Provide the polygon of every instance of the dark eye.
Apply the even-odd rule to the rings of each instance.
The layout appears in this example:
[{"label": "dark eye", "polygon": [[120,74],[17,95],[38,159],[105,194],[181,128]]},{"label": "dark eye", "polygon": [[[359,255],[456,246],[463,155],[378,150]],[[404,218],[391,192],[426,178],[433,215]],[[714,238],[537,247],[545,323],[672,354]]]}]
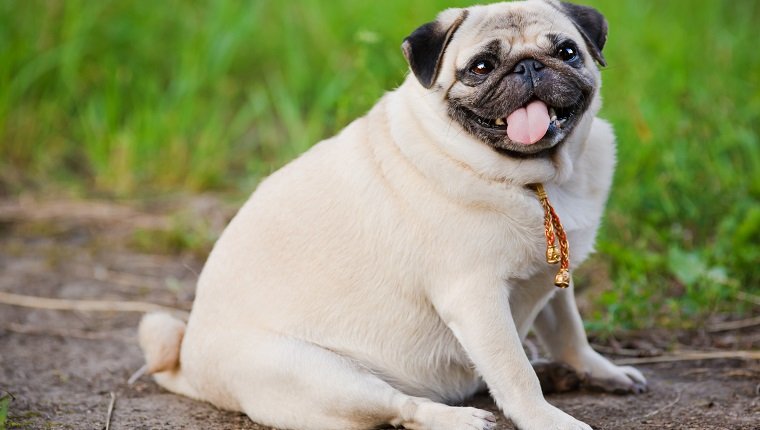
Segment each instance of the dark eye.
[{"label": "dark eye", "polygon": [[477,75],[484,76],[488,74],[494,70],[494,65],[490,61],[484,60],[477,60],[470,68],[471,72]]},{"label": "dark eye", "polygon": [[578,52],[576,46],[573,44],[567,43],[569,44],[564,44],[559,47],[557,51],[557,56],[562,60],[566,62],[572,62],[578,59]]}]

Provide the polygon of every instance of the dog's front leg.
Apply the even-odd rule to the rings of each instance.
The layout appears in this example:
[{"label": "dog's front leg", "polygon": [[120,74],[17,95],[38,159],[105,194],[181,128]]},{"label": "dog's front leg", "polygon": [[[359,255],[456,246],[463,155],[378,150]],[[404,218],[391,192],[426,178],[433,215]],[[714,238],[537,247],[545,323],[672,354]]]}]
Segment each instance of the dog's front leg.
[{"label": "dog's front leg", "polygon": [[590,427],[551,405],[543,397],[539,382],[522,347],[509,305],[509,286],[495,279],[472,277],[454,282],[431,295],[436,310],[461,344],[478,371],[484,379],[492,395],[503,412],[522,430],[589,429]]},{"label": "dog's front leg", "polygon": [[572,287],[557,292],[537,316],[534,325],[535,330],[545,347],[553,359],[563,362],[569,365],[586,378],[586,382],[591,386],[612,392],[621,393],[640,393],[646,391],[647,383],[643,375],[635,368],[628,366],[617,366],[591,348],[588,342],[581,318],[574,297],[573,285]]}]

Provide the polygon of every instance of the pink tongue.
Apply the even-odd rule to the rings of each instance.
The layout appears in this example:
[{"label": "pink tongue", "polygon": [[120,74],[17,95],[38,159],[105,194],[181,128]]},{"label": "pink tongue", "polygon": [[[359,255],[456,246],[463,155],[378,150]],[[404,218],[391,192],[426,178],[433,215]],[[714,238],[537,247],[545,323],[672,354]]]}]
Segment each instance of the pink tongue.
[{"label": "pink tongue", "polygon": [[524,107],[518,109],[509,115],[506,119],[508,137],[513,141],[521,144],[530,145],[540,140],[546,133],[549,127],[550,119],[547,105],[543,102],[539,100],[535,100]]}]

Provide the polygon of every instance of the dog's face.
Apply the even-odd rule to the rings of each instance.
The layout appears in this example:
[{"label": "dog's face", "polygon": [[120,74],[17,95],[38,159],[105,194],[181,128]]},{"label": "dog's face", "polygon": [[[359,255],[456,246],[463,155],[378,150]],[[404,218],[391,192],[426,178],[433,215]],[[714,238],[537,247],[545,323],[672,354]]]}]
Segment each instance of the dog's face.
[{"label": "dog's face", "polygon": [[442,92],[448,115],[468,132],[504,155],[514,157],[537,157],[550,154],[570,136],[576,126],[588,115],[593,116],[596,112],[588,112],[600,83],[596,63],[605,64],[601,51],[605,42],[607,26],[604,17],[593,8],[548,0],[532,0],[522,2],[502,3],[465,9],[450,9],[441,13],[436,21],[424,25],[413,32],[404,42],[402,48],[414,74],[422,85],[432,91]]}]

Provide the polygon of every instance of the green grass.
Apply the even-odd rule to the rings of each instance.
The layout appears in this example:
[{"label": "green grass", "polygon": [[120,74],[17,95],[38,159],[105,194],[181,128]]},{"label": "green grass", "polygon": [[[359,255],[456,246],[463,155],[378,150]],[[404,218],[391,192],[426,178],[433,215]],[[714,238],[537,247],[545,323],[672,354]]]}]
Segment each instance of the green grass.
[{"label": "green grass", "polygon": [[12,395],[3,392],[0,396],[0,430],[5,430],[7,426],[7,421],[9,405],[12,399]]},{"label": "green grass", "polygon": [[[47,192],[63,189],[106,196],[136,196],[185,190],[229,190],[243,197],[261,179],[320,139],[329,136],[366,111],[382,93],[401,83],[407,69],[398,47],[403,37],[444,7],[467,5],[466,1],[408,1],[359,2],[346,0],[254,1],[0,1],[0,193]],[[591,0],[610,20],[610,36],[605,52],[609,65],[603,72],[605,104],[602,115],[614,123],[619,139],[619,160],[616,180],[594,265],[609,271],[614,285],[596,296],[592,328],[598,331],[666,325],[692,327],[714,312],[742,311],[738,290],[760,295],[760,132],[760,52],[757,48],[756,26],[760,19],[760,3],[753,0],[629,0]]]}]

